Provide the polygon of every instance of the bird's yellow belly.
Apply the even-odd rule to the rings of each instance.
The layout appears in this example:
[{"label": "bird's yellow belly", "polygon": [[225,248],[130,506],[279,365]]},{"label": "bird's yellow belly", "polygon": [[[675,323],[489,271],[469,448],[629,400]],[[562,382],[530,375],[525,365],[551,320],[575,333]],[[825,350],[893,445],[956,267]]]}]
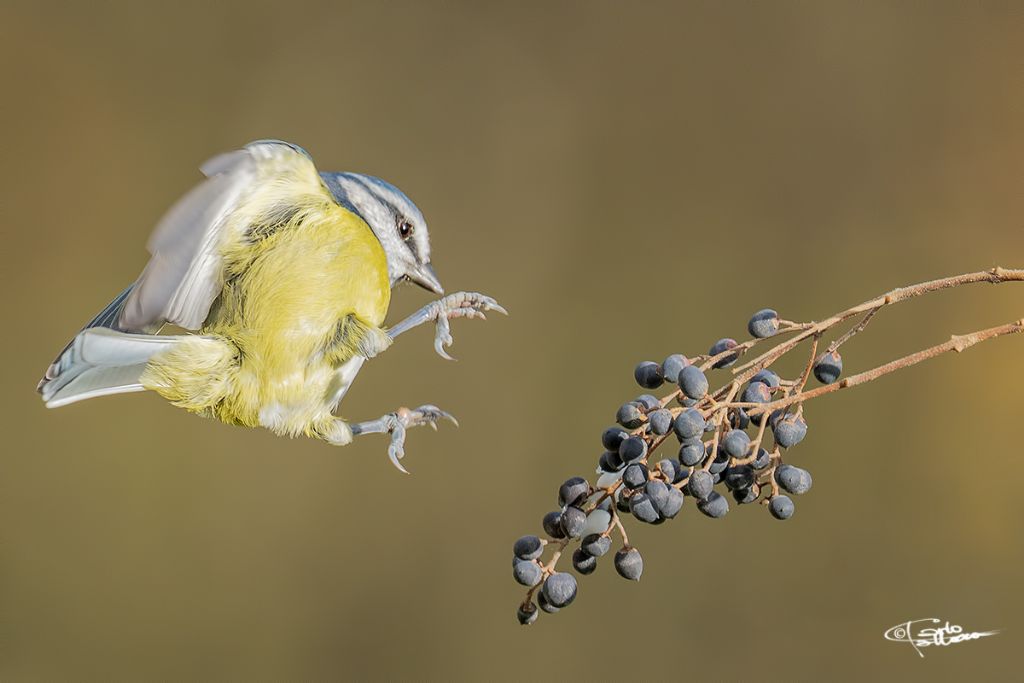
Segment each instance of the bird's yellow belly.
[{"label": "bird's yellow belly", "polygon": [[329,225],[312,228],[305,226],[268,238],[241,274],[225,285],[221,301],[202,332],[223,337],[239,351],[229,394],[211,412],[225,422],[270,428],[281,434],[308,434],[332,419],[332,397],[337,394],[336,379],[339,367],[361,351],[361,343],[376,335],[388,339],[381,329],[390,301],[390,286],[383,251],[368,229],[347,235]]}]

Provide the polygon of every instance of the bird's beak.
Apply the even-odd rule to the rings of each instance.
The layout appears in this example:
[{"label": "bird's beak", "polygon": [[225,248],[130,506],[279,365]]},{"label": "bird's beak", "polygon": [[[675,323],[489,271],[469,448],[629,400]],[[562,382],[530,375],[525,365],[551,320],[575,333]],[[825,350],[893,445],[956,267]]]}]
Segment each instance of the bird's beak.
[{"label": "bird's beak", "polygon": [[421,265],[412,273],[408,276],[411,281],[428,290],[436,293],[440,295],[444,295],[444,289],[439,280],[431,264],[426,263]]}]

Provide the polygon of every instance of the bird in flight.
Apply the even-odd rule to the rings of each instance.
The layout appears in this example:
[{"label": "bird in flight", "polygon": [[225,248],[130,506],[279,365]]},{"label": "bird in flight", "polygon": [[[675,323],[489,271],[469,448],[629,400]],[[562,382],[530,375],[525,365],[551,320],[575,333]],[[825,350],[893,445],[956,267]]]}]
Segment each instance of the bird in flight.
[{"label": "bird in flight", "polygon": [[[393,286],[408,280],[442,296],[444,291],[431,263],[429,237],[423,214],[398,188],[376,177],[353,173],[319,173],[309,155],[297,145],[268,139],[213,158],[201,167],[206,179],[177,202],[157,225],[147,245],[152,256],[140,275],[72,339],[47,370],[37,388],[49,408],[103,395],[148,390],[189,411],[236,425],[267,428],[280,435],[313,437],[335,445],[347,445],[357,434],[390,433],[389,458],[401,471],[406,428],[455,418],[433,405],[399,409],[374,420],[350,424],[333,414],[364,363],[387,349],[398,336],[424,323],[435,323],[435,350],[444,358],[452,341],[449,320],[460,317],[484,318],[484,311],[507,312],[493,298],[470,291],[441,297],[390,328],[384,326]],[[181,334],[160,334],[166,325],[177,327]]]}]

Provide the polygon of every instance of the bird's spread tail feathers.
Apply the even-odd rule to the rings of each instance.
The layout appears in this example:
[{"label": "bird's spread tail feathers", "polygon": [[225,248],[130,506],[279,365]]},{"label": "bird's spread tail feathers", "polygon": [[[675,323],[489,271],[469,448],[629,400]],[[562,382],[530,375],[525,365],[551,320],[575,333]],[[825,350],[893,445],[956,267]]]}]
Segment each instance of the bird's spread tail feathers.
[{"label": "bird's spread tail feathers", "polygon": [[57,407],[97,396],[144,390],[140,377],[152,356],[176,343],[181,337],[123,333],[103,327],[90,327],[79,333],[55,362],[40,383],[38,389],[49,408]]}]

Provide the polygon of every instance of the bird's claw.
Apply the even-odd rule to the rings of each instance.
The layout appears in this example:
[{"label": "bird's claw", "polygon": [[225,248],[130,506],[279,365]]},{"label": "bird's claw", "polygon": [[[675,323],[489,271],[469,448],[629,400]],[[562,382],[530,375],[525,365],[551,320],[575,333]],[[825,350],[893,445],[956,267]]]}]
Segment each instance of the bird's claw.
[{"label": "bird's claw", "polygon": [[450,325],[448,317],[444,314],[442,310],[436,319],[436,329],[434,345],[435,351],[443,358],[447,360],[456,360],[448,354],[445,348],[452,345],[454,340],[450,332]]},{"label": "bird's claw", "polygon": [[436,328],[434,348],[439,355],[448,360],[456,360],[444,350],[453,344],[449,320],[460,317],[486,319],[484,311],[494,311],[507,315],[507,311],[491,297],[475,292],[457,292],[441,299],[435,303],[436,309],[434,315],[436,323]]},{"label": "bird's claw", "polygon": [[404,444],[407,428],[428,424],[436,431],[437,427],[436,423],[442,419],[448,419],[458,428],[458,422],[453,415],[433,405],[427,404],[414,409],[401,408],[386,417],[388,430],[391,435],[391,442],[388,449],[389,459],[395,467],[405,474],[410,473],[400,462],[404,455]]}]

